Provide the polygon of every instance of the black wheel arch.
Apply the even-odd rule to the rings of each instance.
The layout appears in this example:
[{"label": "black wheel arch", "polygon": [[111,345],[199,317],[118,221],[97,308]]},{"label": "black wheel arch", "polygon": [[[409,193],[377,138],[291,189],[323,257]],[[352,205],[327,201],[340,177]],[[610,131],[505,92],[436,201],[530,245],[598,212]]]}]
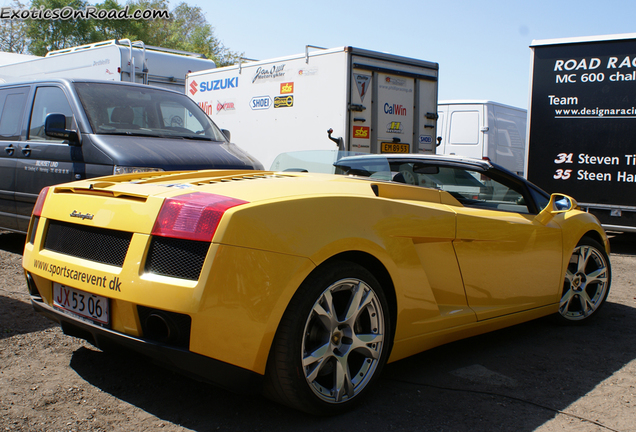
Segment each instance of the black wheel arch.
[{"label": "black wheel arch", "polygon": [[385,296],[390,308],[389,314],[392,322],[392,327],[395,331],[397,320],[397,298],[394,284],[389,272],[383,263],[378,259],[369,253],[361,251],[346,251],[335,255],[324,261],[313,270],[312,273],[318,271],[325,265],[337,261],[346,261],[355,263],[363,267],[370,272],[371,272],[380,284],[384,291]]},{"label": "black wheel arch", "polygon": [[605,246],[604,240],[600,233],[594,230],[591,230],[587,232],[581,237],[581,239],[587,237],[592,239],[599,243],[600,245]]}]

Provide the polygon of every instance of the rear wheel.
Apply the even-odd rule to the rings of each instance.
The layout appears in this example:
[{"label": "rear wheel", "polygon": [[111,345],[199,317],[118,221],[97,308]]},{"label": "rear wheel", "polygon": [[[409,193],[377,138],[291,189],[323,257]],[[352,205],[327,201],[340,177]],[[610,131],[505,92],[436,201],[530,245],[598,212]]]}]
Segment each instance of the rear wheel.
[{"label": "rear wheel", "polygon": [[297,409],[313,414],[330,415],[344,411],[360,400],[377,378],[388,357],[392,341],[392,325],[385,296],[375,277],[363,267],[349,262],[337,262],[318,269],[301,286],[289,305],[279,327],[269,358],[266,382],[266,395],[275,400]]},{"label": "rear wheel", "polygon": [[609,292],[611,280],[611,269],[609,259],[605,250],[597,241],[587,237],[583,237],[573,252],[566,271],[562,295],[559,307],[559,315],[564,322],[577,323],[583,322],[594,316],[605,302]]}]

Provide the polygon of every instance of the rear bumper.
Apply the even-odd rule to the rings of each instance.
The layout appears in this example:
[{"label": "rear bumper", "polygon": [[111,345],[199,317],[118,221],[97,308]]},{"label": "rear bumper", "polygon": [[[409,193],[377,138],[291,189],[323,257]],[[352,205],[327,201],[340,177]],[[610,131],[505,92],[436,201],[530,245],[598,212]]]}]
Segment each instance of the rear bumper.
[{"label": "rear bumper", "polygon": [[255,393],[261,390],[263,375],[186,350],[130,336],[97,326],[61,312],[44,303],[41,297],[31,294],[31,301],[35,311],[60,324],[65,334],[83,339],[99,348],[111,346],[121,346],[143,354],[165,367],[191,377],[195,379],[213,384],[236,393]]}]

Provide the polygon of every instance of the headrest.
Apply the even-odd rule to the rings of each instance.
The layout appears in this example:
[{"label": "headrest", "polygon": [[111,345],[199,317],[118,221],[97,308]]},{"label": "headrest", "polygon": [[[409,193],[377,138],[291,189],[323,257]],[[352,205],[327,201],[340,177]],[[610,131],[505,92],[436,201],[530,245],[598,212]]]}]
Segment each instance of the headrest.
[{"label": "headrest", "polygon": [[134,118],[134,113],[131,107],[117,107],[112,110],[111,116],[111,122],[118,123],[132,123]]}]

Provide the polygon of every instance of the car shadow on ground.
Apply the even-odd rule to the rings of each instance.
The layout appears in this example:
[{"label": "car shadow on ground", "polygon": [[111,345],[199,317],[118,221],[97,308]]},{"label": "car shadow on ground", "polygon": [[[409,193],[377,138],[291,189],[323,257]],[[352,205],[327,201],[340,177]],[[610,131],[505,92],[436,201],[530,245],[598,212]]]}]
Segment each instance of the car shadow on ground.
[{"label": "car shadow on ground", "polygon": [[[0,288],[1,295],[0,296],[0,339],[4,339],[15,335],[41,331],[55,326],[56,324],[45,318],[36,314],[29,302],[29,297],[26,288],[26,284],[19,287],[12,285],[5,280],[3,284]],[[20,256],[23,252],[26,235],[4,231],[0,231],[0,249]],[[10,265],[15,265],[20,266],[19,261],[15,262],[12,261]],[[9,294],[4,295],[5,292]]]},{"label": "car shadow on ground", "polygon": [[624,255],[636,255],[636,233],[607,233],[610,240],[610,245],[611,253],[614,253]]},{"label": "car shadow on ground", "polygon": [[258,430],[297,431],[340,430],[383,431],[387,430],[532,431],[553,418],[557,411],[567,411],[568,407],[636,357],[636,344],[625,344],[625,339],[633,340],[636,332],[636,309],[610,302],[599,312],[599,318],[583,326],[565,326],[556,324],[548,317],[487,334],[452,343],[388,365],[383,372],[376,389],[364,403],[351,412],[332,418],[312,417],[270,402],[259,396],[241,396],[184,377],[151,364],[145,357],[133,354],[107,353],[83,348],[72,354],[71,367],[89,383],[162,419],[196,431],[219,429],[233,431]]},{"label": "car shadow on ground", "polygon": [[4,231],[0,231],[0,249],[8,252],[22,255],[26,239],[26,235],[17,233]]},{"label": "car shadow on ground", "polygon": [[[568,407],[628,363],[636,359],[636,345],[624,343],[636,337],[636,309],[609,301],[594,322],[581,326],[560,326],[546,318],[445,345],[388,365],[383,372],[375,390],[365,402],[351,412],[332,418],[313,417],[273,403],[257,395],[250,396],[238,395],[188,378],[155,365],[143,356],[127,352],[103,352],[82,347],[73,353],[70,366],[88,383],[161,419],[197,431],[217,430],[238,431],[254,430],[273,431],[350,431],[420,430],[487,431],[532,431],[553,418],[558,410],[568,412]],[[0,338],[44,329],[56,325],[32,312],[31,305],[9,298],[0,298],[11,313],[0,315]],[[636,234],[620,234],[611,236],[612,254],[636,255]],[[2,232],[0,236],[0,249],[13,253],[22,254],[25,235]],[[29,314],[40,318],[17,324],[19,317]]]},{"label": "car shadow on ground", "polygon": [[7,338],[19,334],[23,334],[41,331],[56,326],[57,324],[35,313],[32,306],[27,302],[14,299],[0,295],[0,339]]}]

